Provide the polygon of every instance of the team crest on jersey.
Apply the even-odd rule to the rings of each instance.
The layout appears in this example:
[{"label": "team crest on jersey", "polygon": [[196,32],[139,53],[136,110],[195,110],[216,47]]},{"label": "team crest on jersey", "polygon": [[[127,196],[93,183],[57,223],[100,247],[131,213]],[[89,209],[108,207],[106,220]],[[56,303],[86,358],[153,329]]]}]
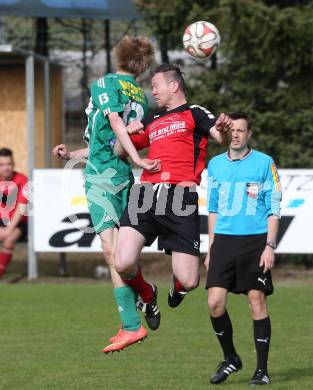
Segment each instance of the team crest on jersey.
[{"label": "team crest on jersey", "polygon": [[257,198],[257,197],[259,193],[260,188],[260,184],[258,183],[247,183],[247,192],[248,196],[252,197],[253,198]]}]

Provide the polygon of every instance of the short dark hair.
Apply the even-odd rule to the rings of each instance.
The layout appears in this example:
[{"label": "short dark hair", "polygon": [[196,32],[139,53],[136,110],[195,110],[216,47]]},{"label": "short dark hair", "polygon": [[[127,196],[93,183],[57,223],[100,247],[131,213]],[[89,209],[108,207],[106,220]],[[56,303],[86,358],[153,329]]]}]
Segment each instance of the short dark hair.
[{"label": "short dark hair", "polygon": [[171,64],[161,64],[153,69],[151,73],[151,77],[152,77],[159,73],[165,73],[167,78],[169,82],[172,81],[177,81],[182,91],[185,92],[186,87],[185,85],[185,81],[183,76],[184,74],[180,69],[179,67]]},{"label": "short dark hair", "polygon": [[231,119],[235,120],[240,119],[244,119],[247,123],[247,129],[251,131],[252,123],[250,116],[245,112],[243,111],[235,111],[237,112],[232,112],[227,114]]},{"label": "short dark hair", "polygon": [[11,149],[7,148],[3,147],[5,148],[0,148],[0,156],[5,157],[9,157],[13,158],[13,153]]}]

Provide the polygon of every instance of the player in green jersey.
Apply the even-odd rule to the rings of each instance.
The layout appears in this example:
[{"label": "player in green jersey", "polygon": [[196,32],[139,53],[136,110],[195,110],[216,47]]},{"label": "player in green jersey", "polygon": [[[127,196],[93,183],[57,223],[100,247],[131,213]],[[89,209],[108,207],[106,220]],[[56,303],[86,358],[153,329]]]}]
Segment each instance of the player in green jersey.
[{"label": "player in green jersey", "polygon": [[127,204],[128,195],[133,181],[131,167],[128,161],[119,157],[114,150],[114,145],[117,138],[135,164],[145,169],[156,171],[160,169],[160,161],[141,159],[131,141],[127,132],[127,124],[129,131],[138,130],[139,123],[147,113],[147,100],[142,89],[136,82],[136,77],[142,73],[151,65],[153,58],[153,48],[149,39],[144,37],[130,37],[126,36],[117,45],[114,50],[117,67],[117,71],[106,75],[91,84],[91,95],[89,104],[86,111],[88,118],[88,125],[85,132],[84,139],[89,144],[87,148],[69,152],[64,144],[54,147],[53,153],[63,159],[82,158],[87,158],[85,170],[86,183],[85,183],[87,202],[93,225],[101,240],[104,257],[110,269],[116,301],[121,319],[122,325],[117,335],[110,339],[111,344],[102,350],[106,353],[117,351],[143,339],[147,336],[146,330],[142,325],[136,309],[136,297],[132,289],[125,285],[114,268],[114,257],[117,232],[116,228]]}]

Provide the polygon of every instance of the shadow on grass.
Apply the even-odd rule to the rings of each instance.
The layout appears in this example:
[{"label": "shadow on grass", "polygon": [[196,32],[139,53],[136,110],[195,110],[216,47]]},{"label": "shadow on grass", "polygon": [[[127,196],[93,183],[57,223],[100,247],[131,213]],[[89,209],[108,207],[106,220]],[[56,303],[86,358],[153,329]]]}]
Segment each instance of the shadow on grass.
[{"label": "shadow on grass", "polygon": [[296,380],[302,378],[308,378],[313,377],[313,374],[312,367],[296,367],[292,368],[288,368],[275,372],[274,377],[281,377],[283,381],[284,380],[287,381]]},{"label": "shadow on grass", "polygon": [[[313,374],[312,367],[303,367],[293,368],[289,367],[284,369],[276,371],[275,371],[272,375],[270,371],[270,377],[273,384],[280,383],[281,385],[281,381],[286,382],[303,379],[308,378],[312,378]],[[233,384],[247,383],[251,377],[247,377],[247,375],[243,375],[246,377],[239,380],[236,380]],[[252,377],[253,373],[251,373]]]}]

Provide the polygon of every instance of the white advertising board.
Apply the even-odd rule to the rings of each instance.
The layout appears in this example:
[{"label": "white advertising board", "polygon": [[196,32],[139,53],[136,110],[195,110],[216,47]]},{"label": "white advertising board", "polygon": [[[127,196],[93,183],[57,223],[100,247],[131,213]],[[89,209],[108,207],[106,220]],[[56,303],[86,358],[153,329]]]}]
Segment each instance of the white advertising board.
[{"label": "white advertising board", "polygon": [[[76,169],[51,169],[47,170],[34,170],[33,199],[34,227],[34,246],[36,252],[96,252],[101,251],[100,241],[96,234],[86,233],[78,229],[84,227],[90,227],[90,221],[84,189],[84,178],[82,170]],[[277,253],[313,253],[313,169],[279,169],[283,192],[281,226],[278,243]],[[204,170],[201,185],[198,189],[199,197],[199,211],[201,218],[201,252],[206,253],[208,246],[207,223],[207,172]],[[155,242],[151,247],[143,249],[146,252],[157,252],[157,246]],[[135,171],[136,178],[140,176],[140,171]]]}]

